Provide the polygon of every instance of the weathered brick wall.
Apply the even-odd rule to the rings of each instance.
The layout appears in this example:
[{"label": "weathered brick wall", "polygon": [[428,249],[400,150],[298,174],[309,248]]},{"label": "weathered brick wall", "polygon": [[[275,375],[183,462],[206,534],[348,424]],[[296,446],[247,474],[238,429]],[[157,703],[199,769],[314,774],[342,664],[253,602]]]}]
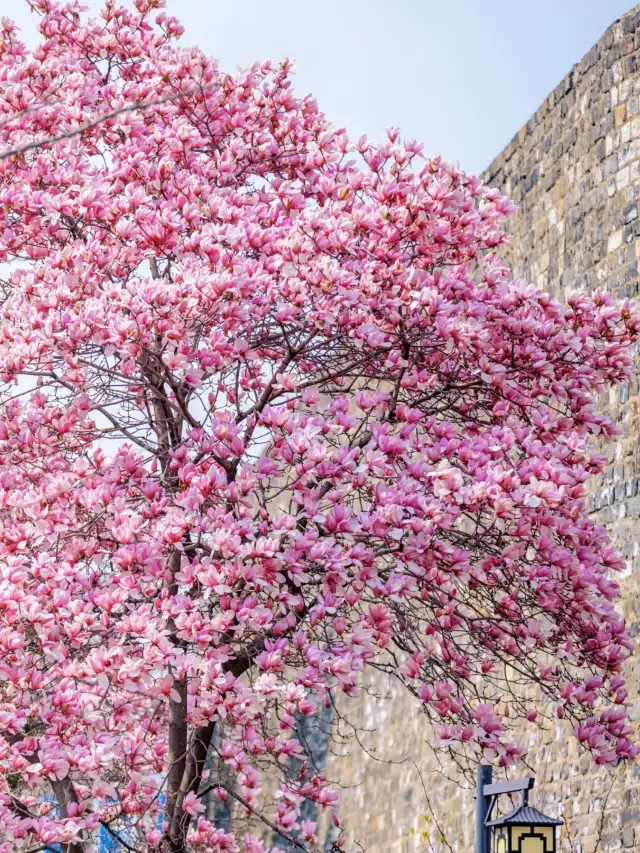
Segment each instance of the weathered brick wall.
[{"label": "weathered brick wall", "polygon": [[[568,290],[604,288],[620,296],[638,297],[640,249],[640,5],[614,24],[557,87],[484,174],[484,180],[508,194],[519,206],[511,225],[512,243],[504,255],[516,273],[562,298]],[[344,709],[352,725],[364,732],[358,737],[366,749],[340,743],[340,732],[348,734],[349,725],[343,722],[332,745],[327,766],[328,775],[342,781],[345,822],[351,837],[360,841],[370,853],[410,853],[415,850],[445,849],[436,820],[453,850],[471,850],[474,806],[472,792],[452,783],[437,771],[426,741],[430,736],[411,700],[401,695],[386,703],[365,695],[357,706]],[[546,812],[565,815],[564,843],[578,853],[619,850],[640,853],[640,768],[620,770],[613,777],[594,770],[587,755],[581,754],[562,723],[547,731],[530,736],[530,760],[539,781],[533,799]],[[594,484],[589,508],[612,532],[629,565],[623,584],[623,609],[634,636],[638,632],[640,548],[640,391],[637,382],[600,401],[622,426],[623,437],[610,448],[611,463],[603,481]],[[634,720],[640,717],[638,689],[639,664],[629,666]],[[397,692],[393,685],[377,682],[371,687],[376,693]]]}]

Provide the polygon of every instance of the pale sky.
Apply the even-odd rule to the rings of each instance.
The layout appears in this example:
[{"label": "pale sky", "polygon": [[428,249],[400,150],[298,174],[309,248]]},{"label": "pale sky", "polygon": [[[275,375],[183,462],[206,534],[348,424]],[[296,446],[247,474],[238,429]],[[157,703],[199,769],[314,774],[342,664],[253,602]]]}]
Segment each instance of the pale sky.
[{"label": "pale sky", "polygon": [[[631,7],[630,0],[361,0],[167,0],[168,11],[181,19],[186,28],[184,42],[196,44],[219,59],[225,72],[256,59],[280,59],[287,55],[296,61],[295,87],[302,95],[312,91],[330,120],[356,137],[364,133],[377,140],[388,125],[400,126],[403,135],[425,142],[425,152],[458,161],[468,170],[478,172],[487,166],[571,68],[590,48],[612,22]],[[33,32],[33,20],[23,0],[0,0],[0,12],[15,19],[27,33]],[[102,3],[84,0],[86,5],[96,12]]]}]

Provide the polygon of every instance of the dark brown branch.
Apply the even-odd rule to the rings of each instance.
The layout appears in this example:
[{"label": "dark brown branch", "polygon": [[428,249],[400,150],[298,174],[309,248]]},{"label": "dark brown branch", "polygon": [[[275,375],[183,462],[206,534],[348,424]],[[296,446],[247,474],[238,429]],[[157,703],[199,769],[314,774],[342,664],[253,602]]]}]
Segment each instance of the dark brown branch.
[{"label": "dark brown branch", "polygon": [[[178,698],[169,697],[169,706],[168,735],[169,757],[169,770],[167,780],[168,788],[166,806],[167,821],[170,825],[175,811],[181,811],[178,802],[180,795],[180,790],[187,758],[188,733],[187,712],[187,679],[183,678],[174,680],[172,690],[178,694]],[[174,551],[169,560],[169,565],[172,578],[176,575],[179,569],[181,556],[179,551]],[[176,628],[172,617],[168,622],[172,640],[176,645],[180,645],[176,635]]]},{"label": "dark brown branch", "polygon": [[133,853],[143,853],[140,851],[126,842],[121,836],[110,827],[108,823],[101,820],[100,823],[111,836],[123,847]]},{"label": "dark brown branch", "polygon": [[295,838],[289,834],[278,828],[276,824],[271,821],[248,803],[248,801],[230,787],[223,783],[220,783],[207,788],[199,795],[202,796],[217,788],[223,788],[227,793],[278,835],[294,846],[305,853],[310,853],[309,849]]},{"label": "dark brown branch", "polygon": [[[68,805],[71,803],[79,803],[78,798],[71,778],[68,776],[61,780],[49,780],[58,804],[60,815],[63,819],[68,816]],[[65,843],[61,845],[64,853],[85,853],[86,850],[84,842],[79,841]]]},{"label": "dark brown branch", "polygon": [[[191,818],[190,814],[182,810],[182,804],[186,795],[191,792],[197,793],[201,783],[206,759],[215,729],[214,720],[207,723],[197,728],[193,734],[192,743],[185,761],[182,764],[183,770],[180,781],[179,789],[175,791],[171,812],[167,804],[167,816],[169,824],[168,837],[174,851],[182,853]],[[223,671],[232,673],[237,679],[251,667],[256,657],[264,648],[264,638],[257,638],[247,648],[244,653],[223,664]],[[183,755],[187,752],[186,740]],[[171,792],[171,781],[169,781],[169,789]]]}]

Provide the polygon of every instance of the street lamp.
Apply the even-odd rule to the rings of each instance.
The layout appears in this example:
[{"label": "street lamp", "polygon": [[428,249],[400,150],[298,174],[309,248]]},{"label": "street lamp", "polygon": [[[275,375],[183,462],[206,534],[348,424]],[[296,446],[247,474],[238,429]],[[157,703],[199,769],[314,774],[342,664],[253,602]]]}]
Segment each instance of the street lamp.
[{"label": "street lamp", "polygon": [[[492,768],[483,764],[478,770],[477,828],[476,853],[556,853],[556,827],[562,825],[562,821],[544,814],[528,803],[529,792],[536,780],[531,777],[510,782],[492,783]],[[493,820],[489,819],[497,798],[501,794],[518,792],[522,793],[522,803],[503,817]]]},{"label": "street lamp", "polygon": [[556,836],[555,827],[562,825],[561,821],[546,815],[533,806],[528,805],[527,799],[528,791],[524,791],[523,796],[523,803],[502,817],[486,823],[493,831],[493,853],[556,853]]}]

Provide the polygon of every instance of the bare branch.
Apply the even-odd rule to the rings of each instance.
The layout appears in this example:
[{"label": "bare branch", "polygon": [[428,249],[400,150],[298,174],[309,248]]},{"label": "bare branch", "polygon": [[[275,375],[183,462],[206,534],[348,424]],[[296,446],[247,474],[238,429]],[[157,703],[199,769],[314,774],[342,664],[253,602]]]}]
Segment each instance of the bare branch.
[{"label": "bare branch", "polygon": [[123,847],[127,850],[132,851],[132,853],[141,853],[143,852],[129,844],[116,832],[111,828],[107,822],[101,820],[100,823],[114,840],[115,840]]},{"label": "bare branch", "polygon": [[312,853],[309,849],[292,836],[277,827],[277,825],[267,818],[257,810],[250,805],[248,801],[226,784],[222,783],[218,783],[207,788],[199,795],[201,797],[213,790],[219,788],[224,789],[227,793],[278,835],[289,843],[305,853]]}]

